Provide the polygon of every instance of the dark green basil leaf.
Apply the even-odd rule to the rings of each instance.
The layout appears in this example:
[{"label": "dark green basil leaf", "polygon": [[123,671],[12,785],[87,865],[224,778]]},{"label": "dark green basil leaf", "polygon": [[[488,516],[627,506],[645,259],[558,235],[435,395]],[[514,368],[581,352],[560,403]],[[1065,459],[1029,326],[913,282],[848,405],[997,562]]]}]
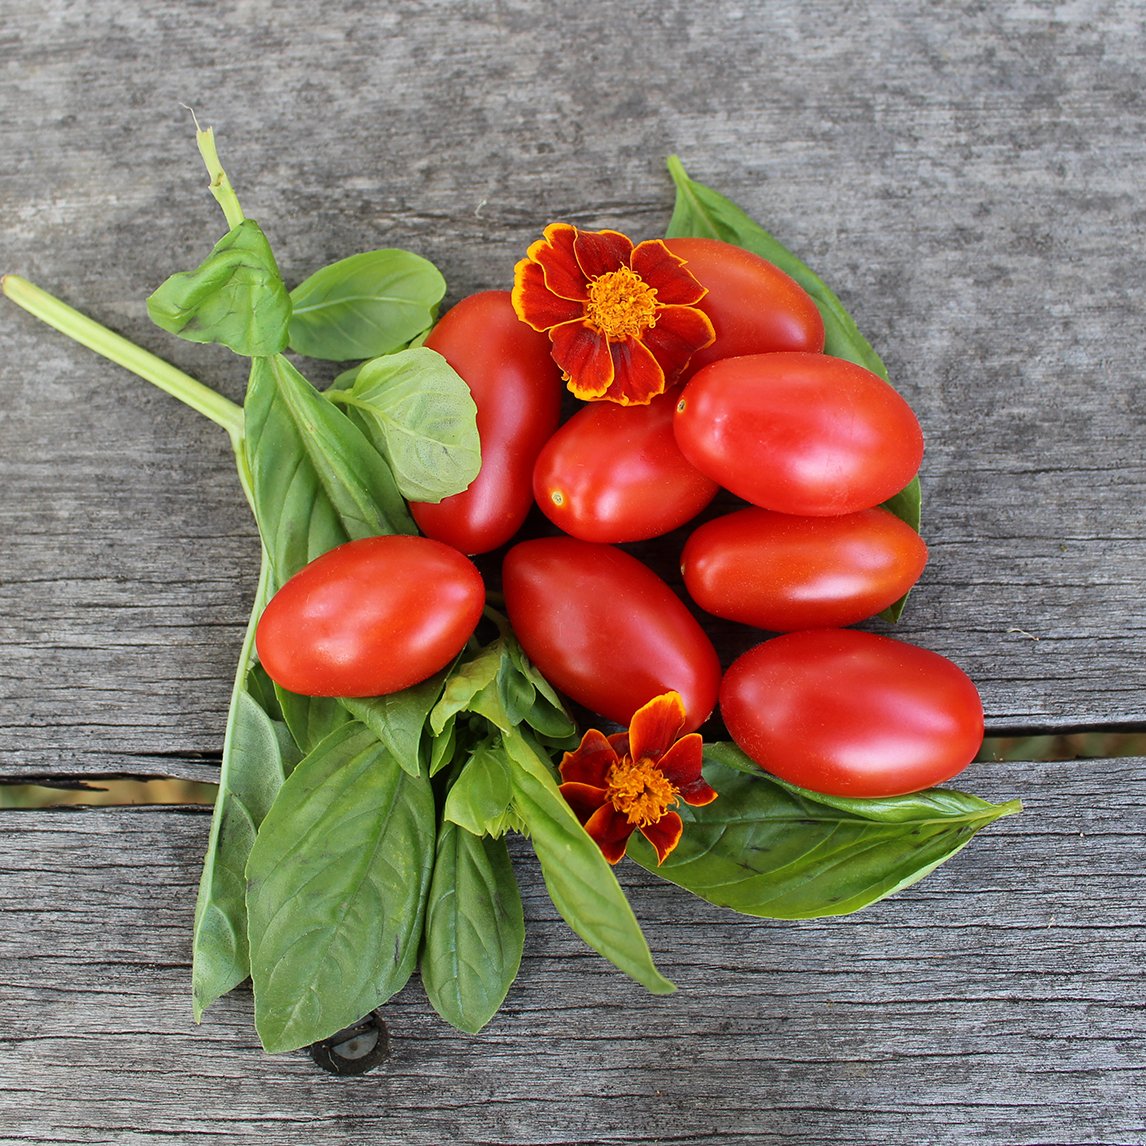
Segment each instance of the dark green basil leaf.
[{"label": "dark green basil leaf", "polygon": [[412,775],[419,775],[424,769],[423,734],[429,714],[440,696],[446,676],[446,672],[441,672],[421,683],[389,695],[369,698],[345,698],[341,700],[342,706],[368,727],[391,753],[405,771]]},{"label": "dark green basil leaf", "polygon": [[249,971],[244,870],[259,826],[269,810],[285,778],[299,757],[285,726],[273,718],[246,688],[252,654],[254,625],[269,596],[269,570],[264,566],[237,674],[225,734],[219,787],[198,891],[193,932],[192,984],[193,1010],[197,1022],[210,1004],[247,978]]},{"label": "dark green basil leaf", "polygon": [[289,329],[290,347],[302,355],[332,361],[350,361],[388,354],[406,345],[429,327],[447,287],[441,274],[431,262],[403,249],[381,249],[358,254],[321,268],[289,292],[293,308]]},{"label": "dark green basil leaf", "polygon": [[246,357],[276,354],[286,348],[288,324],[291,318],[291,300],[281,279],[269,242],[255,221],[245,219],[226,234],[197,269],[172,275],[146,300],[149,316],[158,326],[191,342],[222,344]]},{"label": "dark green basil leaf", "polygon": [[1017,802],[995,805],[966,794],[942,789],[874,801],[821,796],[781,782],[767,775],[732,744],[706,745],[705,777],[720,796],[705,808],[678,807],[684,821],[683,837],[674,852],[660,866],[645,839],[634,834],[627,854],[648,870],[710,902],[753,916],[793,919],[850,913],[913,884],[966,845],[981,828],[1020,809]]},{"label": "dark green basil leaf", "polygon": [[368,437],[388,462],[402,495],[411,501],[436,502],[466,489],[480,470],[481,454],[476,424],[476,406],[467,385],[440,354],[425,347],[403,351],[363,363],[349,389],[333,388],[326,392],[329,398],[354,409]]},{"label": "dark green basil leaf", "polygon": [[435,1012],[456,1028],[475,1034],[492,1018],[504,1000],[520,966],[525,934],[521,897],[504,840],[478,836],[450,823],[444,823],[439,831],[433,877],[428,898],[424,942],[420,963],[421,980]]},{"label": "dark green basil leaf", "polygon": [[295,742],[304,754],[309,753],[332,732],[353,718],[337,699],[326,697],[315,697],[294,693],[275,685],[275,693],[286,724]]},{"label": "dark green basil leaf", "polygon": [[262,823],[247,865],[247,902],[256,1027],[267,1052],[289,1051],[327,1037],[381,1005],[406,983],[415,965],[435,847],[435,806],[428,780],[407,775],[368,729],[354,721],[335,731],[295,767]]},{"label": "dark green basil leaf", "polygon": [[417,531],[385,461],[356,426],[309,383],[283,356],[253,359],[245,407],[245,457],[256,516],[278,585],[314,558],[349,539],[392,533],[413,533]]},{"label": "dark green basil leaf", "polygon": [[613,871],[560,794],[549,765],[520,732],[514,731],[503,739],[514,767],[511,771],[514,807],[526,828],[552,902],[567,924],[592,948],[654,994],[672,993],[676,987],[657,971],[644,936]]}]

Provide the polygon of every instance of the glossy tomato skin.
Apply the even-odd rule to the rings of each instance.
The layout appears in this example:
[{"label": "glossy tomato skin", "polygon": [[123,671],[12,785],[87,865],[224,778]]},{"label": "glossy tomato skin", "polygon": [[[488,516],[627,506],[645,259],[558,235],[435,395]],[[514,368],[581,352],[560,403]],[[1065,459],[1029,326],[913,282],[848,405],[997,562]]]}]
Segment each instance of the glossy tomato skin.
[{"label": "glossy tomato skin", "polygon": [[716,335],[713,343],[694,354],[687,368],[690,374],[716,359],[779,351],[821,352],[824,348],[825,332],[822,317],[812,298],[796,281],[767,260],[740,247],[711,238],[683,237],[663,240],[669,251],[686,261],[686,268],[709,292],[696,306],[710,317]]},{"label": "glossy tomato skin", "polygon": [[657,537],[687,522],[708,505],[720,487],[690,464],[677,445],[672,423],[678,394],[674,390],[654,398],[648,405],[626,407],[610,402],[587,403],[556,431],[539,454],[533,473],[533,492],[538,505],[550,520],[569,535],[588,541],[611,543],[629,542]]},{"label": "glossy tomato skin", "polygon": [[662,693],[675,689],[683,698],[690,732],[705,722],[715,706],[721,671],[716,651],[700,625],[670,587],[640,561],[618,548],[568,537],[551,537],[520,542],[506,553],[502,570],[506,610],[517,638],[536,667],[560,691],[581,706],[626,726],[636,709]]},{"label": "glossy tomato skin", "polygon": [[682,549],[681,564],[685,585],[692,599],[704,610],[720,617],[774,632],[847,626],[877,614],[897,601],[916,583],[927,561],[927,546],[917,532],[889,511],[878,507],[840,516],[802,517],[751,507],[708,521],[692,532]]},{"label": "glossy tomato skin", "polygon": [[854,629],[827,629],[789,633],[764,642],[738,657],[726,671],[720,691],[721,713],[729,733],[740,748],[767,771],[791,783],[824,794],[853,797],[893,796],[921,790],[951,779],[975,758],[984,736],[983,709],[975,686],[956,664],[938,654],[886,637]]},{"label": "glossy tomato skin", "polygon": [[923,434],[909,404],[881,377],[853,363],[822,354],[779,352],[715,361],[695,374],[684,387],[673,422],[678,444],[692,464],[732,492],[755,505],[785,513],[808,516],[838,515],[874,507],[902,490],[917,473],[923,454]]},{"label": "glossy tomato skin", "polygon": [[271,679],[289,691],[312,696],[364,697],[388,694],[420,682],[447,665],[464,646],[483,612],[485,597],[483,578],[470,560],[451,546],[419,536],[393,535],[350,541],[313,560],[284,584],[268,603],[255,629],[258,656]]},{"label": "glossy tomato skin", "polygon": [[425,340],[425,345],[443,355],[470,388],[477,410],[476,418],[482,454],[481,471],[467,489],[438,503],[412,503],[410,511],[423,534],[445,542],[467,554],[485,553],[504,545],[520,528],[532,506],[531,472],[538,453],[558,425],[563,388],[547,335],[530,329],[514,312],[509,291],[491,290],[468,296],[449,309]]}]

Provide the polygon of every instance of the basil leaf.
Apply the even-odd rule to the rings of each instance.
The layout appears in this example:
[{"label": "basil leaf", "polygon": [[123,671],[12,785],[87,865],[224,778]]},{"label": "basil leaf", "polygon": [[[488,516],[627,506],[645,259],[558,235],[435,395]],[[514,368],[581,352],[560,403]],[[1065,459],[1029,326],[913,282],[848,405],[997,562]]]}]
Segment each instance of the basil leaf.
[{"label": "basil leaf", "polygon": [[441,694],[446,673],[441,672],[421,683],[389,695],[369,698],[343,698],[340,703],[350,713],[368,727],[395,758],[404,771],[413,776],[419,775],[424,768],[422,745],[424,728],[430,712]]},{"label": "basil leaf", "polygon": [[501,1006],[519,970],[525,935],[522,901],[510,859],[504,840],[474,835],[452,823],[444,823],[439,831],[434,869],[427,905],[424,944],[420,962],[421,980],[434,1011],[456,1028],[474,1035],[482,1029]]},{"label": "basil leaf", "polygon": [[362,364],[350,389],[335,388],[326,392],[330,399],[349,406],[357,413],[368,437],[387,460],[403,496],[412,501],[435,502],[466,489],[477,476],[482,458],[476,423],[476,407],[468,386],[439,353],[424,347],[400,352]]},{"label": "basil leaf", "polygon": [[415,965],[435,847],[435,802],[428,781],[406,775],[368,729],[355,721],[338,729],[303,759],[283,785],[258,834],[247,865],[247,900],[256,1027],[267,1052],[290,1051],[331,1035],[382,1004],[405,984]]},{"label": "basil leaf", "polygon": [[350,361],[388,354],[410,342],[430,326],[447,287],[441,274],[431,262],[403,249],[383,249],[361,253],[338,261],[315,272],[291,291],[290,347],[297,352],[310,357],[333,361]]},{"label": "basil leaf", "polygon": [[963,793],[943,789],[872,801],[822,796],[783,783],[765,774],[732,744],[706,745],[705,777],[721,796],[702,808],[679,806],[685,829],[676,850],[658,867],[654,849],[634,834],[628,854],[644,868],[710,902],[750,915],[770,918],[799,919],[850,913],[913,884],[966,845],[975,833],[996,820],[1019,811],[1017,802],[995,805]]},{"label": "basil leaf", "polygon": [[282,722],[273,719],[247,689],[254,626],[269,596],[269,569],[264,565],[240,662],[226,727],[219,786],[198,890],[193,931],[192,994],[194,1016],[197,1023],[208,1006],[247,978],[249,971],[244,869],[259,828],[298,754]]},{"label": "basil leaf", "polygon": [[291,300],[282,281],[269,242],[255,221],[243,220],[217,243],[208,257],[196,270],[171,275],[147,300],[148,315],[158,326],[191,342],[223,344],[236,353],[248,357],[274,354],[285,349],[291,312]]},{"label": "basil leaf", "polygon": [[311,751],[332,732],[352,719],[351,715],[337,700],[326,697],[315,697],[294,693],[275,685],[275,693],[286,724],[295,742],[305,755]]},{"label": "basil leaf", "polygon": [[443,820],[457,825],[476,835],[502,836],[509,828],[517,826],[518,820],[511,810],[513,797],[512,764],[498,738],[493,738],[478,745],[465,763],[449,791],[442,814]]},{"label": "basil leaf", "polygon": [[417,532],[387,465],[359,429],[314,388],[283,356],[253,359],[245,407],[245,452],[255,513],[278,585],[314,558],[349,539],[392,533]]},{"label": "basil leaf", "polygon": [[562,797],[547,763],[518,731],[503,738],[514,767],[512,772],[514,808],[525,826],[539,862],[550,898],[563,919],[588,945],[654,994],[668,994],[676,988],[656,970],[645,938],[612,869]]},{"label": "basil leaf", "polygon": [[448,675],[441,698],[430,713],[430,727],[435,735],[440,735],[448,720],[460,712],[476,711],[479,697],[492,686],[496,692],[496,682],[503,655],[503,645],[500,639],[478,651],[471,659],[460,662]]}]

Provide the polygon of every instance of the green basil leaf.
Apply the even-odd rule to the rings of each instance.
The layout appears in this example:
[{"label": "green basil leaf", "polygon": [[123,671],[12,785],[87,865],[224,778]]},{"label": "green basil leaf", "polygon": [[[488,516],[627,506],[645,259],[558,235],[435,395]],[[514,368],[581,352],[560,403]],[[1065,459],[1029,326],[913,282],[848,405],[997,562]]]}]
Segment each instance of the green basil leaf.
[{"label": "green basil leaf", "polygon": [[394,757],[406,772],[413,776],[419,775],[424,767],[422,746],[424,729],[431,710],[441,695],[446,673],[441,672],[421,683],[389,695],[367,698],[342,698],[341,703],[344,708],[369,728]]},{"label": "green basil leaf", "polygon": [[278,353],[286,347],[291,300],[282,281],[269,243],[256,222],[246,219],[226,234],[197,269],[172,275],[147,299],[148,316],[162,328],[192,342],[223,344],[242,356],[253,357]]},{"label": "green basil leaf", "polygon": [[449,719],[461,712],[477,711],[475,706],[483,692],[496,691],[496,681],[504,653],[503,643],[500,639],[479,650],[471,659],[461,661],[448,675],[441,698],[430,713],[430,727],[435,735],[440,735]]},{"label": "green basil leaf", "polygon": [[249,969],[244,870],[259,827],[298,755],[283,723],[273,719],[244,686],[249,678],[253,627],[269,596],[269,570],[264,566],[232,697],[224,741],[219,787],[197,896],[192,945],[192,998],[195,1021],[199,1022],[205,1009],[248,977]]},{"label": "green basil leaf", "polygon": [[514,808],[526,827],[551,899],[563,919],[588,945],[654,994],[668,994],[676,988],[656,970],[647,942],[612,869],[562,797],[548,764],[517,730],[503,739],[514,766],[512,772]]},{"label": "green basil leaf", "polygon": [[440,730],[430,736],[429,763],[429,777],[434,777],[444,768],[452,763],[457,743],[456,716],[449,716]]},{"label": "green basil leaf", "polygon": [[435,1012],[456,1028],[474,1035],[483,1028],[501,1006],[520,968],[525,933],[522,900],[504,840],[474,835],[452,823],[444,823],[439,831],[434,869],[427,905],[424,944],[420,961],[421,980]]},{"label": "green basil leaf", "polygon": [[498,737],[480,743],[468,758],[449,791],[442,814],[444,820],[458,825],[474,835],[502,836],[510,828],[516,826],[516,816],[511,812],[513,798],[512,765]]},{"label": "green basil leaf", "polygon": [[415,965],[435,847],[435,807],[428,780],[408,776],[368,729],[355,721],[338,729],[302,760],[283,785],[258,834],[247,865],[247,902],[256,1027],[267,1052],[292,1050],[329,1036],[381,1005],[405,984]]},{"label": "green basil leaf", "polygon": [[295,742],[306,755],[331,733],[352,719],[352,715],[335,699],[326,697],[315,697],[294,693],[275,685],[275,694],[285,722]]},{"label": "green basil leaf", "polygon": [[387,465],[358,428],[308,382],[283,356],[253,359],[245,407],[245,456],[256,517],[278,585],[314,558],[349,539],[393,533],[413,533],[417,531]]},{"label": "green basil leaf", "polygon": [[290,347],[297,352],[310,357],[338,362],[371,358],[397,351],[430,327],[447,286],[441,274],[431,262],[406,250],[382,249],[361,253],[338,261],[315,272],[290,292],[292,311],[289,330]]},{"label": "green basil leaf", "polygon": [[653,848],[635,834],[627,853],[646,869],[708,901],[755,917],[794,919],[847,914],[912,885],[965,846],[977,832],[999,818],[1019,811],[1017,801],[996,805],[956,791],[938,790],[872,801],[822,796],[788,785],[765,774],[732,744],[706,745],[705,779],[721,794],[715,802],[700,808],[679,806],[685,829],[676,850],[658,867]]},{"label": "green basil leaf", "polygon": [[364,363],[357,372],[351,389],[328,389],[328,398],[350,406],[357,413],[369,438],[388,462],[402,495],[411,501],[436,502],[466,489],[479,473],[481,457],[474,402],[469,387],[439,353],[424,347],[402,351]]}]

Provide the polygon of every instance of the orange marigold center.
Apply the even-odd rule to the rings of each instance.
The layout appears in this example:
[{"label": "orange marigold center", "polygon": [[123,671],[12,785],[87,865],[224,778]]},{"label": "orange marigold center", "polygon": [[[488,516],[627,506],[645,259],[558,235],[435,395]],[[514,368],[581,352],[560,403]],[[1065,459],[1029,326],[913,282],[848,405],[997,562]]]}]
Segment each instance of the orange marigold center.
[{"label": "orange marigold center", "polygon": [[657,306],[656,289],[648,285],[637,273],[626,267],[600,275],[588,284],[589,295],[585,311],[586,320],[609,340],[618,341],[630,337],[639,337],[645,330],[654,325]]},{"label": "orange marigold center", "polygon": [[644,758],[635,761],[627,754],[611,766],[606,778],[607,795],[616,810],[626,816],[629,823],[639,828],[657,823],[677,799],[678,790],[650,759]]}]

